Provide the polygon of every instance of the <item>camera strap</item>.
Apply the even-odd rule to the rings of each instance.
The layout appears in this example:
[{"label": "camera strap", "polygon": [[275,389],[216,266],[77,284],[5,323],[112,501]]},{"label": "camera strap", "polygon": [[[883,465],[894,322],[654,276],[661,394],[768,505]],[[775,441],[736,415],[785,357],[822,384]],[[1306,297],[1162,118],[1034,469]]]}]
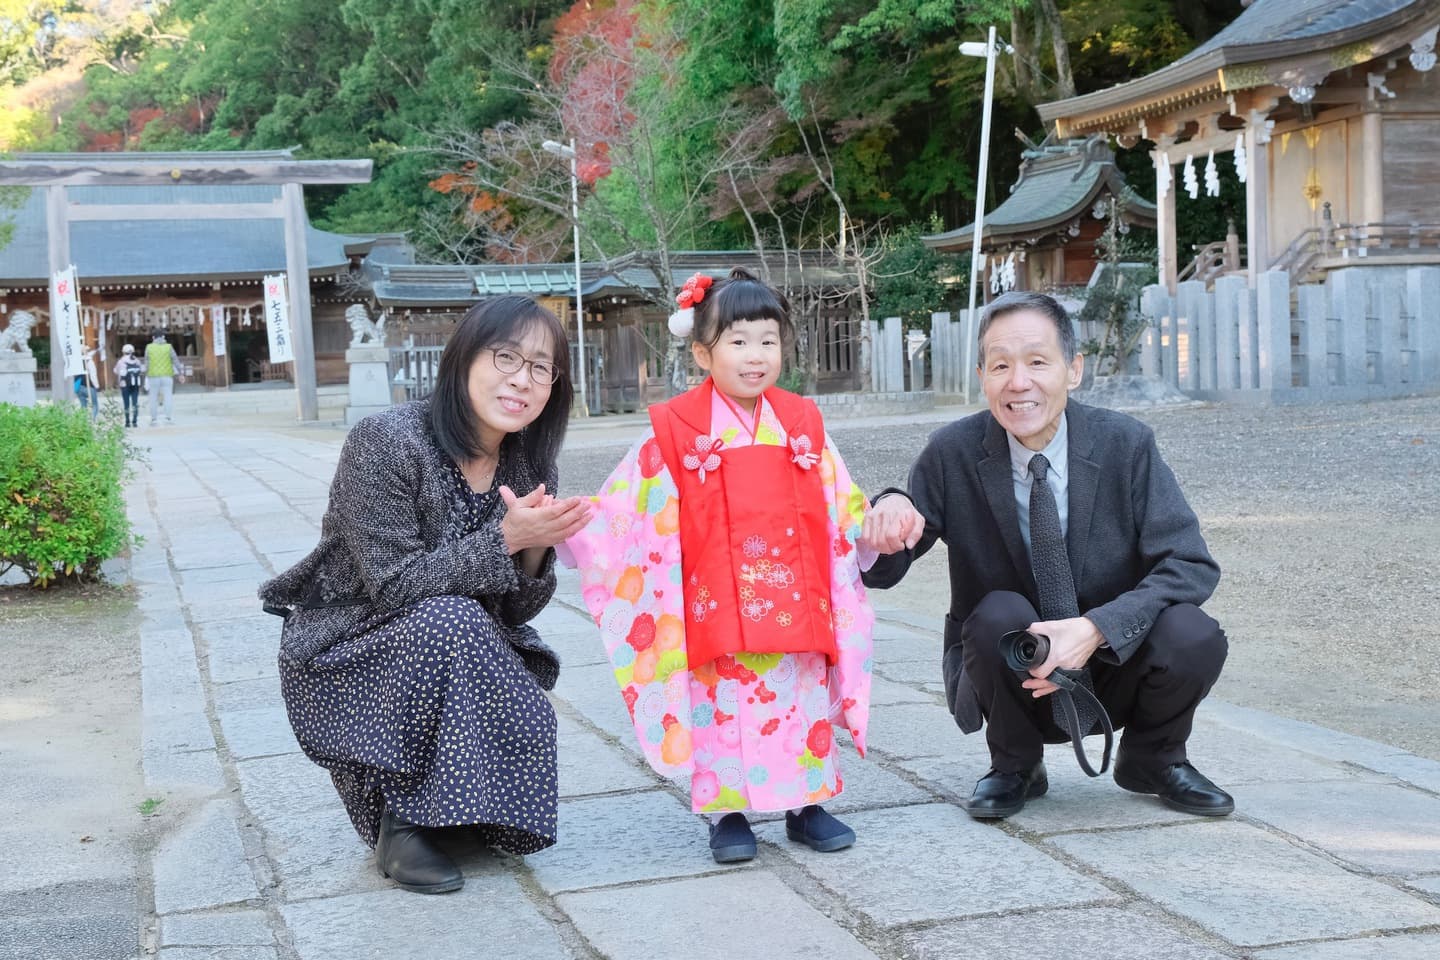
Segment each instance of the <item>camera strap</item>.
[{"label": "camera strap", "polygon": [[[1046,678],[1060,688],[1054,695],[1058,698],[1056,705],[1069,723],[1061,724],[1070,734],[1077,760],[1083,771],[1090,777],[1097,777],[1106,772],[1110,766],[1113,743],[1113,726],[1106,710],[1084,679],[1084,671],[1069,671],[1056,668]],[[1104,735],[1104,744],[1102,762],[1098,772],[1094,769],[1086,756],[1083,745],[1083,738],[1091,726],[1083,727],[1075,699],[1079,695],[1086,703],[1086,713],[1093,711]]]}]

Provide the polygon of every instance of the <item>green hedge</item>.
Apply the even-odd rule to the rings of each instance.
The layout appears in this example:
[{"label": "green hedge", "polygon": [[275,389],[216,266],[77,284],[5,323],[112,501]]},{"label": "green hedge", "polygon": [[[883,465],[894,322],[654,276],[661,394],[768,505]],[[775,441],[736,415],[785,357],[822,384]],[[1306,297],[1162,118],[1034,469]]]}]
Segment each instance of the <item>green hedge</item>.
[{"label": "green hedge", "polygon": [[93,424],[86,409],[48,404],[25,408],[0,403],[0,557],[0,576],[16,567],[24,572],[35,586],[46,587],[57,579],[97,580],[101,563],[135,543],[125,511],[123,484],[130,473],[123,428],[110,417]]}]

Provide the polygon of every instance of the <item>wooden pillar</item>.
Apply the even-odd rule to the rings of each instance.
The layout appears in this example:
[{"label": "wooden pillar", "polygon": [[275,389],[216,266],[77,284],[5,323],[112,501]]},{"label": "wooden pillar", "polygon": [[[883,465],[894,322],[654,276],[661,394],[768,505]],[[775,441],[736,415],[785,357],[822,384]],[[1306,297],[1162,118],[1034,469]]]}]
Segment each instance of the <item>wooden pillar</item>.
[{"label": "wooden pillar", "polygon": [[1245,129],[1244,139],[1247,157],[1246,205],[1247,225],[1247,250],[1251,288],[1256,287],[1260,275],[1268,270],[1271,262],[1268,216],[1269,174],[1269,134],[1263,120],[1256,121],[1252,116],[1252,123]]},{"label": "wooden pillar", "polygon": [[[69,224],[67,209],[66,187],[60,185],[46,186],[46,205],[49,273],[46,279],[47,289],[53,285],[55,274],[69,265],[70,259]],[[75,394],[69,389],[65,369],[64,348],[58,314],[53,296],[49,301],[49,325],[51,348],[51,399],[57,405],[72,402]]]},{"label": "wooden pillar", "polygon": [[1362,201],[1363,219],[1356,217],[1357,222],[1382,223],[1384,219],[1383,186],[1383,149],[1384,145],[1383,118],[1380,113],[1372,110],[1361,115],[1361,129],[1363,158],[1362,183]]},{"label": "wooden pillar", "polygon": [[302,421],[318,421],[318,399],[311,308],[311,297],[303,191],[300,183],[284,183],[282,190],[286,245],[286,269],[290,300],[294,359],[293,366],[297,396],[298,417]]},{"label": "wooden pillar", "polygon": [[1175,200],[1176,187],[1167,153],[1169,138],[1161,138],[1153,154],[1157,178],[1157,226],[1159,278],[1162,286],[1171,294],[1175,295],[1178,273]]}]

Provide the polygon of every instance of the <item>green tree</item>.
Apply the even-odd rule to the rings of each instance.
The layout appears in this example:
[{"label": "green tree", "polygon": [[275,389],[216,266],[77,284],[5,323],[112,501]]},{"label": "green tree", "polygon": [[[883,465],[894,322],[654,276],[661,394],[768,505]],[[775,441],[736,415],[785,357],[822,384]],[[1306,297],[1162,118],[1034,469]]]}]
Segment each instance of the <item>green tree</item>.
[{"label": "green tree", "polygon": [[921,234],[939,232],[941,225],[933,221],[927,224],[907,224],[887,234],[882,243],[882,255],[870,272],[874,283],[875,314],[882,317],[899,316],[907,328],[928,329],[931,312],[958,308],[967,292],[963,278],[952,282],[951,277],[962,277],[965,271],[961,258],[936,252],[922,243]]}]

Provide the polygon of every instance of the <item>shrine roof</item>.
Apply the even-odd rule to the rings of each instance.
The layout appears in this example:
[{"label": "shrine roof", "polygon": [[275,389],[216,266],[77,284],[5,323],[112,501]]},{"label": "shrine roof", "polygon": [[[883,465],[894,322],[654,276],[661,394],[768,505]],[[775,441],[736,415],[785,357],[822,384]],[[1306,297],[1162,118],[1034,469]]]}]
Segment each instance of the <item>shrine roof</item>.
[{"label": "shrine roof", "polygon": [[[1115,164],[1113,153],[1100,139],[1043,147],[1027,152],[1019,176],[1008,198],[985,216],[981,246],[993,247],[1002,243],[1042,237],[1056,232],[1078,217],[1090,214],[1093,204],[1109,193],[1123,200],[1123,220],[1134,225],[1154,229],[1157,209],[1129,186]],[[927,247],[948,252],[968,251],[973,241],[973,222],[962,227],[922,238]]]},{"label": "shrine roof", "polygon": [[1314,82],[1329,72],[1379,57],[1407,45],[1440,19],[1435,0],[1257,0],[1223,30],[1180,59],[1148,75],[1095,92],[1036,106],[1044,125],[1066,136],[1086,130],[1115,129],[1120,121],[1221,97],[1228,92],[1272,84],[1289,87],[1300,81]]},{"label": "shrine roof", "polygon": [[[535,296],[573,297],[575,293],[575,268],[573,263],[451,265],[433,264],[371,264],[366,265],[376,300],[384,306],[467,306],[487,297],[513,293]],[[608,263],[581,262],[581,293],[583,297],[636,295],[644,298],[655,295],[661,285],[640,254],[631,254]],[[670,257],[676,285],[697,270],[721,278],[734,266],[742,266],[763,277],[759,256],[752,251],[673,251]],[[842,275],[833,265],[827,266],[818,251],[803,252],[805,281],[824,285],[842,283]]]}]

